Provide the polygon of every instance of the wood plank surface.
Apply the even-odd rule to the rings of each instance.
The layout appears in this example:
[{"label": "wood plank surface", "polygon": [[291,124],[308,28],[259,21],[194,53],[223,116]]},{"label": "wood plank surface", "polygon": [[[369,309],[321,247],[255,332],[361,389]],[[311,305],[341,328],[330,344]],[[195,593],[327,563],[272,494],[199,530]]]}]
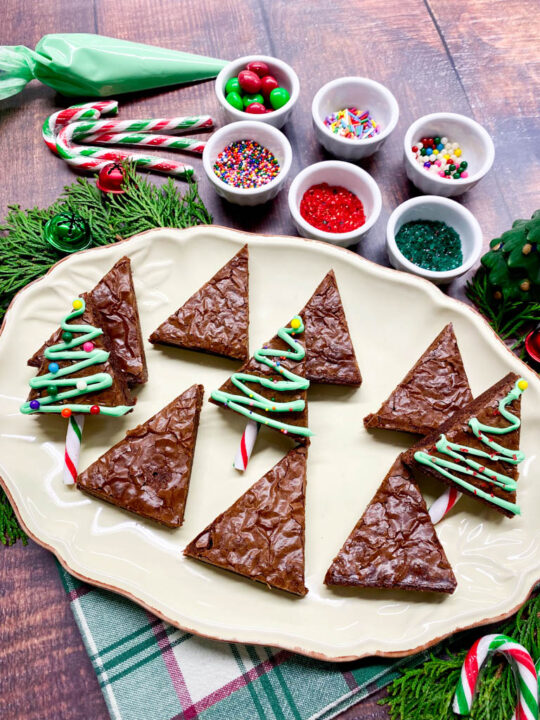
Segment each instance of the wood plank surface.
[{"label": "wood plank surface", "polygon": [[[50,0],[47,4],[4,0],[0,44],[34,46],[45,32],[94,32],[229,59],[253,52],[274,55],[290,63],[300,76],[301,94],[291,122],[284,130],[293,145],[294,157],[291,178],[304,166],[329,156],[317,145],[311,126],[311,99],[322,83],[342,75],[366,75],[389,86],[400,103],[400,123],[379,154],[360,163],[379,183],[383,196],[382,218],[356,249],[361,255],[388,265],[384,244],[386,220],[396,204],[418,193],[406,179],[402,161],[402,139],[407,126],[420,115],[437,110],[461,112],[479,120],[493,136],[496,148],[495,166],[487,178],[460,200],[478,216],[486,242],[507,228],[515,217],[528,217],[538,206],[540,183],[538,144],[538,93],[539,43],[533,24],[537,9],[534,0],[509,0],[501,4],[485,0],[378,0],[290,2],[283,0]],[[31,542],[29,547],[0,548],[0,717],[16,720],[107,720],[106,707],[64,594],[51,554]],[[33,82],[22,94],[0,102],[0,149],[4,162],[0,199],[0,214],[12,203],[29,206],[50,204],[75,174],[44,147],[39,130],[46,116],[69,103],[50,89]],[[220,126],[224,121],[211,82],[120,98],[120,118],[149,117],[205,112],[213,115]],[[218,224],[265,233],[295,234],[287,209],[286,188],[271,205],[250,209],[236,208],[217,198],[204,177],[199,159],[194,160],[203,198]],[[382,720],[389,716],[374,696],[342,715],[342,720]],[[464,279],[449,288],[451,295],[463,297]]]}]

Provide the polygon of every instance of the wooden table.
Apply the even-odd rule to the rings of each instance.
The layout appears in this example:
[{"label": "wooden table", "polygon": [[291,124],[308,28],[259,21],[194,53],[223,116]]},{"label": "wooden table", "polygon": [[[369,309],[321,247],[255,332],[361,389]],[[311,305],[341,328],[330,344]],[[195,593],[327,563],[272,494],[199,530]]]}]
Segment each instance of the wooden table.
[{"label": "wooden table", "polygon": [[[93,32],[225,58],[260,52],[282,58],[296,68],[301,84],[300,97],[291,122],[285,129],[294,151],[292,178],[300,168],[326,157],[317,144],[311,126],[310,106],[314,93],[323,83],[342,75],[366,75],[389,86],[400,104],[400,123],[379,154],[362,163],[380,185],[383,199],[382,217],[357,250],[364,256],[387,265],[384,241],[386,219],[393,208],[416,192],[406,179],[402,161],[402,140],[406,127],[418,116],[435,110],[465,113],[482,123],[495,139],[496,160],[490,175],[461,201],[477,216],[487,241],[507,228],[516,217],[529,217],[538,205],[540,183],[539,162],[534,149],[538,142],[538,88],[534,75],[534,62],[539,60],[538,41],[534,34],[535,0],[511,0],[495,3],[490,0],[345,0],[292,2],[285,0],[159,0],[53,0],[42,4],[5,0],[0,43],[34,46],[45,32]],[[0,716],[14,720],[104,720],[109,716],[63,592],[52,556],[32,542],[29,547],[0,548]],[[0,149],[4,164],[0,210],[3,214],[8,203],[47,206],[73,178],[71,170],[44,147],[39,128],[47,115],[68,103],[49,89],[34,82],[23,93],[0,103]],[[121,99],[120,117],[150,117],[207,112],[223,122],[211,82]],[[210,190],[196,159],[202,196],[218,224],[266,233],[295,234],[288,212],[286,190],[271,205],[248,210],[226,205]],[[345,714],[348,720],[387,719],[387,712],[371,698]],[[450,288],[450,294],[463,297],[463,279]]]}]

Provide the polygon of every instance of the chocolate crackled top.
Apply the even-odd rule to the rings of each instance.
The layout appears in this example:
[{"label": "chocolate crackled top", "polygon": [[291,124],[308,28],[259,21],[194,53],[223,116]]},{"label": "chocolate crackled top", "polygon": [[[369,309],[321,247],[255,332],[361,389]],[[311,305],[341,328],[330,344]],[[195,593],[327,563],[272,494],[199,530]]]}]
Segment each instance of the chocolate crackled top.
[{"label": "chocolate crackled top", "polygon": [[457,585],[455,577],[428,513],[425,502],[409,471],[398,457],[364,513],[353,530],[327,572],[324,584],[331,585],[384,588],[453,593]]},{"label": "chocolate crackled top", "polygon": [[188,492],[203,395],[203,386],[194,385],[187,390],[146,422],[127,432],[126,437],[110,449],[81,474],[77,480],[77,488],[113,504],[170,527],[177,527],[182,524]]},{"label": "chocolate crackled top", "polygon": [[297,447],[291,451],[231,506],[204,529],[184,550],[185,555],[242,575],[253,580],[302,596],[308,592],[304,582],[304,547],[306,466],[307,448]]},{"label": "chocolate crackled top", "polygon": [[243,361],[249,357],[248,335],[249,331],[249,287],[248,248],[246,244],[241,250],[175,312],[152,333],[149,339],[151,343],[170,345],[219,355]]},{"label": "chocolate crackled top", "polygon": [[472,395],[455,335],[450,322],[435,339],[376,413],[364,417],[364,427],[404,431],[422,435],[432,432],[455,412],[469,403],[472,399]]},{"label": "chocolate crackled top", "polygon": [[[90,299],[95,312],[100,314],[98,325],[111,340],[111,349],[116,356],[115,361],[119,371],[123,373],[130,386],[145,383],[148,378],[146,362],[137,303],[133,282],[130,259],[123,256],[86,296]],[[39,367],[43,360],[45,349],[60,342],[63,330],[58,329],[28,361],[28,366]]]}]

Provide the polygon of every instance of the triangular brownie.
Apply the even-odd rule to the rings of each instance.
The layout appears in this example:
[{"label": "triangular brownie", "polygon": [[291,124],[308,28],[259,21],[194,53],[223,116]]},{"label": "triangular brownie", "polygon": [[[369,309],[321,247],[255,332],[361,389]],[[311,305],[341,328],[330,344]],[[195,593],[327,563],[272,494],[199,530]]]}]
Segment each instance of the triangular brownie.
[{"label": "triangular brownie", "polygon": [[435,339],[377,412],[364,418],[364,427],[406,431],[417,434],[425,435],[434,430],[459,409],[464,407],[473,399],[452,324],[450,322]]},{"label": "triangular brownie", "polygon": [[334,272],[332,269],[323,279],[306,305],[298,314],[302,317],[305,325],[306,358],[305,365],[305,377],[314,382],[352,386],[359,386],[362,380]]},{"label": "triangular brownie", "polygon": [[190,543],[184,551],[185,555],[242,575],[256,581],[302,596],[308,593],[304,583],[305,509],[306,464],[307,448],[297,447],[290,452],[246,492],[227,510],[221,514]]},{"label": "triangular brownie", "polygon": [[[137,303],[133,282],[130,259],[124,256],[114,265],[89,294],[95,311],[101,314],[99,325],[109,337],[119,370],[124,373],[130,386],[147,382],[148,377]],[[45,348],[60,342],[62,330],[58,329],[40,349],[28,360],[28,365],[37,367],[41,365]]]},{"label": "triangular brownie", "polygon": [[169,527],[178,527],[182,524],[188,492],[204,388],[200,385],[193,385],[146,422],[127,432],[126,437],[110,449],[81,474],[77,480],[77,487],[85,492],[144,517],[149,518]]},{"label": "triangular brownie", "polygon": [[[92,340],[93,346],[98,350],[104,350],[110,353],[106,361],[97,365],[91,365],[69,375],[71,379],[82,379],[93,375],[97,372],[110,374],[113,380],[111,386],[101,391],[85,393],[77,396],[76,402],[90,403],[107,407],[120,406],[133,406],[135,402],[130,393],[125,375],[120,372],[115,355],[112,351],[110,339],[107,334],[103,333]],[[85,309],[80,321],[75,321],[75,325],[88,325],[99,329],[102,317],[94,308],[90,295],[82,294],[81,298],[85,300]],[[41,389],[32,389],[28,397],[29,401],[36,400],[49,395],[48,391],[45,387]],[[36,377],[48,374],[50,362],[44,355]],[[60,369],[73,364],[73,360],[55,360]],[[58,398],[54,404],[60,405],[71,404],[74,398],[62,399]]]},{"label": "triangular brownie", "polygon": [[[304,410],[282,412],[257,409],[256,413],[270,421],[269,428],[282,432],[279,427],[272,427],[272,422],[283,423],[289,426],[306,429],[303,435],[290,430],[285,433],[291,435],[298,443],[307,444],[311,433],[307,428],[308,420],[307,390],[303,389],[288,391],[277,391],[271,388],[266,388],[258,384],[252,383],[251,387],[258,393],[269,400],[269,408],[273,402],[288,403],[300,400],[305,402]],[[259,377],[266,377],[275,382],[283,381],[283,377],[276,371],[252,357],[238,369],[236,375],[247,374]],[[305,359],[297,361],[280,357],[275,358],[281,365],[300,377],[305,377]],[[263,348],[277,349],[286,351],[290,350],[289,345],[276,334]],[[218,392],[241,396],[242,394],[230,378],[219,388]],[[235,410],[215,399],[213,392],[209,401],[224,408]],[[297,335],[298,342],[302,342],[304,335]]]},{"label": "triangular brownie", "polygon": [[155,344],[163,344],[201,351],[244,361],[249,357],[249,287],[248,248],[246,244],[240,251],[174,313],[151,334],[150,341]]},{"label": "triangular brownie", "polygon": [[509,373],[481,395],[455,414],[434,432],[420,441],[404,454],[404,460],[410,467],[418,469],[480,500],[509,517],[521,512],[516,504],[516,484],[518,477],[518,463],[525,458],[519,449],[520,439],[521,395],[528,383],[514,373]]},{"label": "triangular brownie", "polygon": [[457,584],[454,574],[431,521],[423,498],[406,467],[398,457],[364,513],[326,573],[324,584],[335,586],[351,586],[453,593]]}]

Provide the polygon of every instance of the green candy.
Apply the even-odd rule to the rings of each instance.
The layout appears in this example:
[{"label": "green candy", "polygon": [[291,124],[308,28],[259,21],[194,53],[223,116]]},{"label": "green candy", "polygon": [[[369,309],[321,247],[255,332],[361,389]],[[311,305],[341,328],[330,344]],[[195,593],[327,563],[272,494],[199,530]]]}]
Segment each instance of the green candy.
[{"label": "green candy", "polygon": [[48,387],[47,385],[47,391],[48,395],[56,395],[58,391],[58,389],[57,387],[53,385],[49,385]]},{"label": "green candy", "polygon": [[243,100],[243,107],[246,108],[251,104],[255,102],[259,103],[264,105],[264,100],[263,96],[259,93],[255,94],[250,94],[244,95]]},{"label": "green candy", "polygon": [[64,331],[62,334],[62,339],[65,341],[63,342],[69,343],[73,338],[73,334],[69,331]]},{"label": "green candy", "polygon": [[243,92],[241,88],[237,77],[231,77],[227,82],[225,86],[225,92],[227,95],[232,92],[236,93],[241,96]]},{"label": "green candy", "polygon": [[233,91],[228,93],[226,97],[227,102],[233,107],[241,112],[244,108],[242,98],[238,93]]},{"label": "green candy", "polygon": [[269,97],[272,108],[276,110],[282,107],[288,103],[290,99],[290,94],[285,88],[279,87],[272,90]]}]

